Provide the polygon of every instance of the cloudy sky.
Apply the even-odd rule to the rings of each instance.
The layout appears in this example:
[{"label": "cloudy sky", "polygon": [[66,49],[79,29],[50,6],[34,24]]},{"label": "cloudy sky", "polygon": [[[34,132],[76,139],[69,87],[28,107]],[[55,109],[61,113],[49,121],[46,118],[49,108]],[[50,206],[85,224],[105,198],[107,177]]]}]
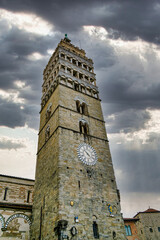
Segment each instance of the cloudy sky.
[{"label": "cloudy sky", "polygon": [[0,173],[10,175],[30,178],[34,178],[37,146],[37,136],[39,124],[39,117],[42,77],[43,70],[61,38],[67,33],[73,44],[86,50],[87,56],[93,59],[106,124],[118,187],[121,193],[121,199],[122,211],[125,217],[131,217],[139,211],[146,210],[149,206],[158,209],[160,205],[160,149],[159,145],[160,135],[160,16],[160,2],[156,0],[72,0],[47,0],[43,1],[37,0],[0,0]]}]

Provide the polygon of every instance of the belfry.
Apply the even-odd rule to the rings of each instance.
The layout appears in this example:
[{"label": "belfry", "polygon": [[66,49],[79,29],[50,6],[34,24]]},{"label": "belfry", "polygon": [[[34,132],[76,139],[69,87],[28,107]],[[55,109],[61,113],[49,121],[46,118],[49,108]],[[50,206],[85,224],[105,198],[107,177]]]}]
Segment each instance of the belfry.
[{"label": "belfry", "polygon": [[116,184],[112,162],[104,122],[96,79],[93,66],[93,61],[86,57],[85,51],[73,45],[66,35],[64,39],[60,41],[44,70],[43,77],[42,93],[40,117],[40,123],[35,184],[33,210],[33,215],[31,231],[31,240],[55,240],[70,239],[74,240],[113,239],[121,240],[126,239],[123,220],[120,211],[120,199]]}]

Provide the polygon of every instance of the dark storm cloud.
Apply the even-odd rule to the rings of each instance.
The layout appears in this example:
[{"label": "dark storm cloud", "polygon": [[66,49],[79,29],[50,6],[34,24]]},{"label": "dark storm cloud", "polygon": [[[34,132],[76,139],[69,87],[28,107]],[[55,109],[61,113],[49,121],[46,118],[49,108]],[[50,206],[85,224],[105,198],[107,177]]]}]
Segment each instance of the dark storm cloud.
[{"label": "dark storm cloud", "polygon": [[107,118],[106,120],[106,124],[110,126],[107,127],[107,132],[110,133],[117,133],[123,130],[124,133],[126,133],[139,130],[143,128],[145,128],[145,124],[150,120],[150,116],[149,112],[145,111],[138,110],[136,111],[132,109],[130,109],[130,110],[122,112],[116,115],[115,113],[114,119],[112,118]]},{"label": "dark storm cloud", "polygon": [[[160,151],[158,148],[155,152],[155,149],[159,146],[155,143],[151,145],[151,142],[147,144],[145,144],[139,143],[139,150],[137,149],[133,149],[133,146],[136,144],[132,142],[128,147],[120,145],[116,145],[116,143],[112,144],[113,148],[113,154],[112,154],[114,166],[115,168],[120,170],[121,172],[121,176],[117,175],[118,180],[120,189],[124,192],[159,192],[160,174],[159,176],[160,163],[159,159]],[[138,144],[138,139],[137,142]]]},{"label": "dark storm cloud", "polygon": [[27,104],[22,107],[25,109],[21,109],[22,104],[12,102],[8,102],[7,100],[0,99],[0,110],[1,114],[0,121],[0,125],[2,126],[11,127],[9,128],[21,127],[25,125],[26,123],[29,127],[33,128],[38,129],[38,112],[39,108],[38,106],[30,105]]},{"label": "dark storm cloud", "polygon": [[24,126],[25,120],[25,114],[24,116],[23,111],[20,110],[20,104],[16,104],[11,102],[10,103],[6,101],[1,99],[0,104],[1,117],[0,118],[0,125],[4,126],[13,127],[11,128],[15,127]]},{"label": "dark storm cloud", "polygon": [[25,82],[28,84],[35,86],[36,90],[39,85],[38,81],[41,80],[42,76],[43,69],[47,61],[41,60],[33,62],[26,58],[33,53],[37,52],[43,55],[46,54],[47,49],[54,48],[56,41],[56,36],[53,41],[49,36],[44,37],[29,33],[18,29],[15,27],[6,33],[1,31],[0,46],[0,53],[1,51],[0,60],[0,87],[4,89],[13,88],[14,80],[20,80]]},{"label": "dark storm cloud", "polygon": [[[24,104],[15,103],[7,100],[1,100],[0,107],[1,116],[0,119],[0,125],[15,128],[13,127],[23,126],[26,124],[34,128],[38,129],[38,113],[40,109],[41,87],[42,81],[43,70],[48,60],[44,58],[39,60],[33,61],[30,60],[28,56],[37,51],[40,54],[45,55],[48,49],[56,47],[57,41],[57,37],[59,37],[55,35],[54,40],[49,36],[44,37],[36,35],[37,34],[28,33],[15,27],[8,29],[8,26],[5,21],[0,23],[1,33],[0,42],[0,88],[9,93],[18,92],[18,98],[22,98],[24,100]],[[16,85],[16,81],[20,81],[26,85],[21,89]],[[23,104],[24,109],[19,108]]]},{"label": "dark storm cloud", "polygon": [[12,149],[16,150],[22,148],[27,147],[22,143],[20,143],[13,140],[7,139],[2,139],[4,138],[0,139],[0,149],[4,150],[5,149],[11,150]]},{"label": "dark storm cloud", "polygon": [[160,31],[159,27],[160,17],[160,5],[158,0],[138,0],[134,1],[130,0],[126,0],[122,1],[118,0],[100,0],[102,1],[94,0],[89,0],[87,1],[83,0],[79,1],[49,0],[45,1],[31,0],[33,1],[25,0],[23,1],[18,0],[14,1],[0,1],[0,7],[6,9],[17,12],[20,11],[34,13],[44,18],[54,24],[56,28],[63,32],[74,32],[79,28],[84,25],[93,25],[102,26],[106,28],[109,32],[111,38],[120,38],[125,39],[134,40],[138,37],[142,38],[143,40],[156,43],[160,43]]}]

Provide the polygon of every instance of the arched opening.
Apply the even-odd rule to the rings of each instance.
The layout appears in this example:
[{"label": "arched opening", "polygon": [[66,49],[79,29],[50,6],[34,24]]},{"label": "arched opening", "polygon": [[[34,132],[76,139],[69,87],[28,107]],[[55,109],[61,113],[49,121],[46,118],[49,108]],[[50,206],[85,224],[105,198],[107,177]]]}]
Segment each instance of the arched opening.
[{"label": "arched opening", "polygon": [[117,238],[116,237],[116,233],[117,232],[113,231],[113,239]]},{"label": "arched opening", "polygon": [[7,220],[4,228],[5,232],[4,230],[1,237],[0,235],[0,239],[2,237],[3,239],[3,236],[9,238],[9,239],[13,237],[13,228],[14,230],[14,235],[15,239],[24,239],[29,240],[30,230],[31,222],[30,218],[26,215],[22,213],[18,213],[11,215]]},{"label": "arched opening", "polygon": [[51,110],[52,104],[50,103],[47,108],[46,113],[46,121],[48,121],[51,116]]},{"label": "arched opening", "polygon": [[79,123],[80,134],[81,133],[82,133],[86,135],[90,134],[89,133],[89,128],[88,124],[85,120],[81,120]]},{"label": "arched opening", "polygon": [[82,112],[82,114],[87,115],[88,115],[88,111],[87,104],[83,102],[81,106]]},{"label": "arched opening", "polygon": [[78,99],[76,102],[76,107],[78,112],[80,113],[80,101]]},{"label": "arched opening", "polygon": [[45,133],[45,141],[47,141],[49,139],[50,135],[50,126],[47,126]]},{"label": "arched opening", "polygon": [[75,83],[74,85],[74,89],[77,91],[79,91],[79,84]]},{"label": "arched opening", "polygon": [[98,225],[96,221],[93,221],[93,234],[94,238],[99,239],[99,236]]},{"label": "arched opening", "polygon": [[86,122],[83,126],[84,134],[87,134],[85,135],[89,134],[89,128],[87,123]]}]

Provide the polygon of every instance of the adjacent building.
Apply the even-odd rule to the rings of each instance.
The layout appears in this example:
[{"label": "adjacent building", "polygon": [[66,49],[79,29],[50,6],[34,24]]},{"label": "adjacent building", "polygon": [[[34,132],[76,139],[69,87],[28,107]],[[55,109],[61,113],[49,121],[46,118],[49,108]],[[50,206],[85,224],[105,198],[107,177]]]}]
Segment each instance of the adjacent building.
[{"label": "adjacent building", "polygon": [[138,233],[138,235],[141,237],[138,239],[143,240],[159,240],[160,238],[160,211],[150,208],[143,212],[138,212],[134,217],[135,219],[139,219],[136,224],[137,225]]},{"label": "adjacent building", "polygon": [[124,218],[125,227],[127,239],[130,240],[159,240],[160,238],[160,211],[150,208],[145,211],[141,212],[139,212],[132,218]]},{"label": "adjacent building", "polygon": [[4,240],[9,239],[15,240],[20,239],[27,240],[29,239],[31,222],[32,205],[33,201],[34,180],[28,179],[9,176],[4,175],[0,175],[0,239]]},{"label": "adjacent building", "polygon": [[137,219],[135,218],[124,218],[125,227],[126,235],[128,240],[140,240],[138,233],[137,224],[136,226],[137,221],[139,221],[138,217]]}]

